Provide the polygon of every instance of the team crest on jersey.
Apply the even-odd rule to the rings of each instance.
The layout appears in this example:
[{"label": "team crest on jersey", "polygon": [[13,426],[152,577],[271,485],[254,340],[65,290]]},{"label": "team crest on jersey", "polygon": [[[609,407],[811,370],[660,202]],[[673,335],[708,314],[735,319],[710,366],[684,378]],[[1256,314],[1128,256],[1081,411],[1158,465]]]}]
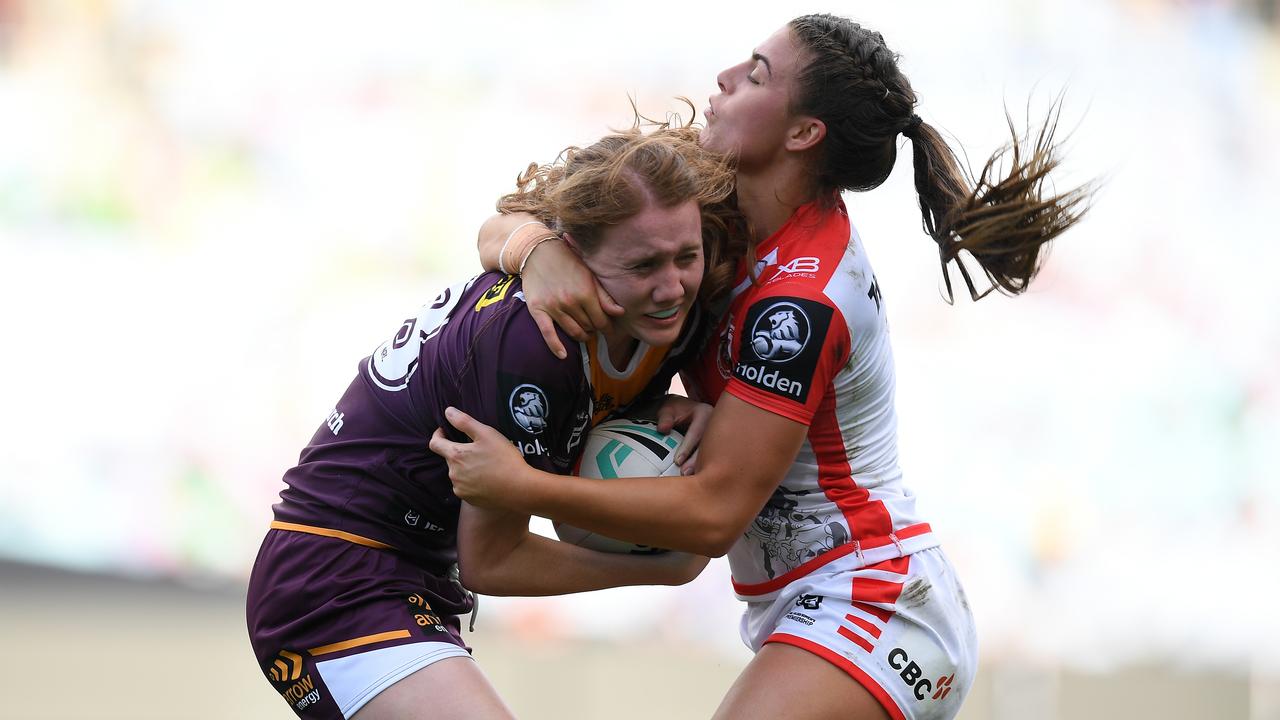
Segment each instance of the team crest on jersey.
[{"label": "team crest on jersey", "polygon": [[526,432],[533,435],[541,434],[547,427],[549,415],[549,404],[545,393],[537,386],[530,384],[523,384],[516,387],[512,392],[509,399],[509,406],[512,418],[518,426]]},{"label": "team crest on jersey", "polygon": [[801,298],[773,297],[756,302],[748,311],[742,328],[750,329],[742,335],[737,362],[733,367],[733,375],[750,385],[788,399],[804,403],[807,399],[833,312],[828,305]]},{"label": "team crest on jersey", "polygon": [[480,297],[474,308],[477,313],[483,308],[499,302],[503,300],[515,279],[515,276],[509,275],[505,275],[492,286]]},{"label": "team crest on jersey", "polygon": [[722,378],[727,380],[731,375],[733,366],[732,351],[734,340],[734,326],[732,317],[730,314],[726,319],[724,328],[720,334],[716,358],[717,368]]}]

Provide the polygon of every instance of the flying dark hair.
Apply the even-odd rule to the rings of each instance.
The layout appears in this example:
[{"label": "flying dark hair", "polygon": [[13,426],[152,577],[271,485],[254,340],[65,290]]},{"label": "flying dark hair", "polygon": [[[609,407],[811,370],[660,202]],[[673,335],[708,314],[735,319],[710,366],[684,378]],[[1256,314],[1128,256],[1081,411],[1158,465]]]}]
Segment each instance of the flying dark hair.
[{"label": "flying dark hair", "polygon": [[[791,102],[791,113],[815,117],[826,125],[826,135],[818,149],[814,168],[821,196],[833,204],[842,190],[865,191],[881,185],[894,168],[899,133],[912,141],[915,183],[925,231],[937,244],[949,302],[954,298],[948,266],[954,260],[974,301],[996,289],[1009,294],[1022,293],[1038,271],[1043,247],[1078,221],[1087,210],[1093,189],[1087,185],[1055,194],[1048,176],[1060,163],[1054,137],[1062,106],[1056,101],[1039,128],[1020,133],[1006,112],[1011,141],[988,159],[976,177],[966,171],[940,133],[914,113],[919,98],[898,66],[898,55],[889,50],[881,34],[838,16],[820,14],[797,17],[788,25],[806,56]],[[971,255],[992,285],[979,293],[960,253]]]}]

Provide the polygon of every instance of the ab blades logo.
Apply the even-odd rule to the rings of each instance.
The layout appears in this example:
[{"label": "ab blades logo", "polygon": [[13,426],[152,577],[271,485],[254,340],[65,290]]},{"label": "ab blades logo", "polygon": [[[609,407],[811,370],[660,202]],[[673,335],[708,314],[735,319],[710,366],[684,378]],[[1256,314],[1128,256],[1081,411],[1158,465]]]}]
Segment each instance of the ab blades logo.
[{"label": "ab blades logo", "polygon": [[545,393],[537,386],[530,384],[523,384],[516,387],[511,394],[509,400],[509,406],[512,418],[521,429],[530,434],[535,435],[541,434],[546,428],[548,423],[549,409],[548,403]]}]

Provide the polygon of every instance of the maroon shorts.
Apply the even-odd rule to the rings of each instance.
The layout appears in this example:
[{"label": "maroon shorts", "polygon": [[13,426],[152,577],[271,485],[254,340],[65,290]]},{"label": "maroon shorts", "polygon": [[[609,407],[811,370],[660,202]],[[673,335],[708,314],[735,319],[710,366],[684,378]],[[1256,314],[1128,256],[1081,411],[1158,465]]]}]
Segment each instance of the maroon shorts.
[{"label": "maroon shorts", "polygon": [[301,718],[308,720],[345,720],[382,690],[411,673],[443,658],[469,655],[470,649],[461,638],[459,614],[471,611],[471,601],[464,589],[446,571],[436,577],[393,551],[370,548],[346,540],[272,528],[263,541],[250,578],[247,596],[247,622],[251,644],[264,675]]}]

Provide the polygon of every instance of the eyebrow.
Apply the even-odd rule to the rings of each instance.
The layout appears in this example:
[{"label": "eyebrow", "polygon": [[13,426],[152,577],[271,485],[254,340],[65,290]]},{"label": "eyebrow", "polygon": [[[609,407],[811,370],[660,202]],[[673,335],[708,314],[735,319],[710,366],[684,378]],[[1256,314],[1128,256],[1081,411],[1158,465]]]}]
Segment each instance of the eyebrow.
[{"label": "eyebrow", "polygon": [[758,52],[753,52],[751,58],[754,61],[759,61],[764,64],[770,76],[772,76],[772,71],[771,64],[768,58]]}]

